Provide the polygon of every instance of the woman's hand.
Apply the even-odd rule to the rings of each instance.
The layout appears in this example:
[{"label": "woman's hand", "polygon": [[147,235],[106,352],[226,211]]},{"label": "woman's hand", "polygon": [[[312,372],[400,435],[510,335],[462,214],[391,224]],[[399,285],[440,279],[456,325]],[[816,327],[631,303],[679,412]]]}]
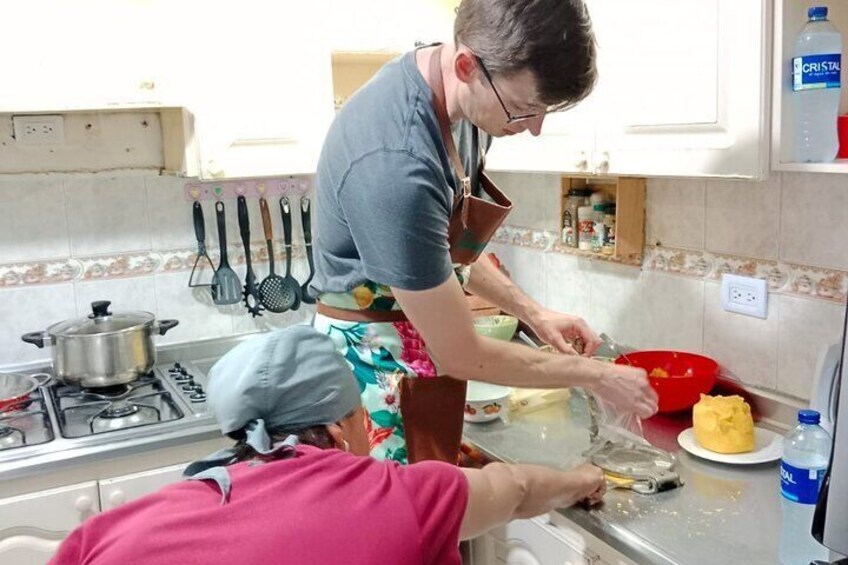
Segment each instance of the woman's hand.
[{"label": "woman's hand", "polygon": [[[598,336],[581,317],[544,309],[531,320],[527,322],[538,337],[562,353],[573,354],[581,353],[585,356],[592,357],[602,343]],[[572,344],[581,341],[584,347],[582,352],[577,352]]]}]

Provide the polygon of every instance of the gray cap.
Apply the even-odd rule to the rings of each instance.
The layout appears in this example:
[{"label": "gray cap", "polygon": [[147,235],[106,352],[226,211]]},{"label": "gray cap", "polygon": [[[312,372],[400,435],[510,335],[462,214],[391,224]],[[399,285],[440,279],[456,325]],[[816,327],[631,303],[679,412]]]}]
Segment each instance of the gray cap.
[{"label": "gray cap", "polygon": [[346,361],[336,350],[332,339],[309,326],[297,325],[274,331],[242,342],[218,361],[209,372],[208,400],[222,432],[229,433],[246,427],[252,421],[262,420],[268,430],[292,430],[338,422],[360,405],[360,389]]}]

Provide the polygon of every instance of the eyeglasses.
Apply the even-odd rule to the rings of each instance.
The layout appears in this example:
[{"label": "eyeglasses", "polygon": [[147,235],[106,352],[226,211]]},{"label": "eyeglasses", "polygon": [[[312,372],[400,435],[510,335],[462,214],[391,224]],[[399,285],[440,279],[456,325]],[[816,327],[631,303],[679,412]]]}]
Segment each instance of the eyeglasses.
[{"label": "eyeglasses", "polygon": [[552,113],[564,111],[570,108],[572,104],[568,102],[564,102],[559,104],[549,106],[545,111],[519,115],[512,115],[506,106],[499,92],[495,86],[491,75],[480,57],[474,55],[484,75],[491,87],[504,112],[507,117],[507,124],[534,118]]}]

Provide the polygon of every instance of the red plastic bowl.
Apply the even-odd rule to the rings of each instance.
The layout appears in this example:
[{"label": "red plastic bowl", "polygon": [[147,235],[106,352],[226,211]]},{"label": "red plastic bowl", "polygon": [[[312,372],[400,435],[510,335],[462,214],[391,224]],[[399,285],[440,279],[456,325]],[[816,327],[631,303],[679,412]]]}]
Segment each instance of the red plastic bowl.
[{"label": "red plastic bowl", "polygon": [[[624,365],[631,364],[646,370],[650,384],[658,394],[658,412],[663,413],[680,411],[690,408],[699,401],[701,394],[709,393],[715,384],[719,369],[715,361],[707,357],[687,352],[667,351],[638,351],[626,354],[629,362],[621,355],[614,363]],[[665,371],[669,377],[652,377],[650,373],[658,369]]]}]

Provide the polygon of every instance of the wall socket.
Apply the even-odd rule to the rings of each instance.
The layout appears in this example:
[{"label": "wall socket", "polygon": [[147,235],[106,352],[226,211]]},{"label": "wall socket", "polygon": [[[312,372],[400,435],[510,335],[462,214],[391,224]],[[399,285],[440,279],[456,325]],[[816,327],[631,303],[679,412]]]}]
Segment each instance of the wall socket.
[{"label": "wall socket", "polygon": [[25,145],[59,145],[64,143],[63,116],[59,115],[28,115],[24,116],[12,116],[14,135],[18,144]]},{"label": "wall socket", "polygon": [[725,311],[734,312],[750,316],[766,319],[768,310],[768,292],[767,283],[764,279],[760,279],[729,274],[723,274],[722,279],[722,305]]}]

